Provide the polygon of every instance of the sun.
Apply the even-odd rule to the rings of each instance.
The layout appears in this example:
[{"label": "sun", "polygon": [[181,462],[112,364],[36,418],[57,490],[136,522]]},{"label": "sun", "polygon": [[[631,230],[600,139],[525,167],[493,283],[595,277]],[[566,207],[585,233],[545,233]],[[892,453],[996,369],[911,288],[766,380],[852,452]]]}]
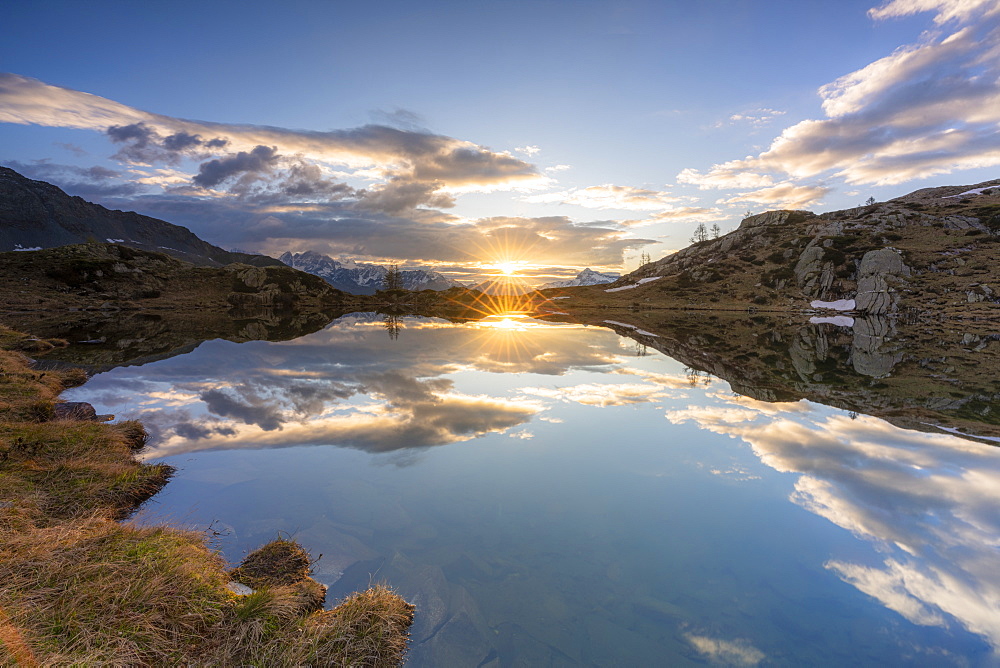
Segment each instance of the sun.
[{"label": "sun", "polygon": [[523,263],[521,262],[508,261],[506,262],[500,262],[496,263],[491,267],[499,271],[506,276],[515,276]]}]

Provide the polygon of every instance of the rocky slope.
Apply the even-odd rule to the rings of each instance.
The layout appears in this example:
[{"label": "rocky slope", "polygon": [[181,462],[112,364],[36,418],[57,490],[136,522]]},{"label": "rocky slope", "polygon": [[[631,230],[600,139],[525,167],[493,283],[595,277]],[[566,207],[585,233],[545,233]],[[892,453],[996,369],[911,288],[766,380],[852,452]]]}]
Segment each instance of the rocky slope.
[{"label": "rocky slope", "polygon": [[[334,287],[352,294],[363,295],[371,295],[381,288],[389,268],[380,265],[340,262],[326,255],[311,251],[300,253],[287,252],[278,257],[281,262],[296,269],[321,277]],[[459,282],[452,280],[437,272],[418,270],[404,270],[400,272],[403,288],[414,291],[427,290],[443,290],[462,286]]]},{"label": "rocky slope", "polygon": [[584,286],[612,283],[620,278],[620,273],[605,273],[597,272],[589,268],[587,268],[580,272],[572,279],[561,281],[551,282],[543,285],[538,289],[543,289],[567,287]]},{"label": "rocky slope", "polygon": [[199,266],[221,266],[235,262],[257,266],[281,266],[278,261],[265,256],[226,251],[203,240],[184,227],[135,213],[112,210],[67,194],[53,184],[29,179],[11,169],[0,166],[0,252],[21,249],[41,249],[89,242],[116,243],[138,249],[164,253]]},{"label": "rocky slope", "polygon": [[[832,306],[859,313],[882,314],[902,311],[960,311],[996,317],[1000,295],[1000,269],[994,261],[1000,246],[1000,179],[971,186],[951,186],[925,189],[882,203],[818,215],[807,211],[773,211],[745,218],[737,229],[719,238],[700,242],[655,262],[643,266],[610,286],[573,289],[580,304],[717,308],[799,309]],[[573,299],[560,304],[571,308]]]},{"label": "rocky slope", "polygon": [[35,251],[0,253],[0,310],[18,311],[81,310],[181,309],[187,311],[242,308],[323,309],[351,302],[353,298],[333,288],[317,277],[285,266],[258,267],[242,264],[230,264],[224,267],[197,267],[169,256],[114,244],[79,244]]}]

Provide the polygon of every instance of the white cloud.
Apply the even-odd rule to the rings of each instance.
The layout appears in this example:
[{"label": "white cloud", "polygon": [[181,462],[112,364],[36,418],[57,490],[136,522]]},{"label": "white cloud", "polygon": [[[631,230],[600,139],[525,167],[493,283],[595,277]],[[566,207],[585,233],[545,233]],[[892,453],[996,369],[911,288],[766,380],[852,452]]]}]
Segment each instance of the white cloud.
[{"label": "white cloud", "polygon": [[531,203],[556,203],[573,204],[589,208],[643,211],[654,211],[669,208],[672,204],[684,200],[667,192],[608,184],[582,188],[576,188],[560,192],[540,194],[524,198],[524,201]]},{"label": "white cloud", "polygon": [[[1000,6],[993,0],[895,0],[870,11],[872,17],[879,20],[932,10],[940,28],[872,63],[821,87],[818,91],[826,118],[803,121],[787,128],[760,154],[717,164],[705,172],[690,168],[679,172],[678,181],[706,188],[759,188],[752,194],[758,197],[771,195],[767,188],[781,186],[790,179],[837,178],[851,184],[895,184],[959,170],[1000,165]],[[753,201],[746,192],[735,201]]]}]

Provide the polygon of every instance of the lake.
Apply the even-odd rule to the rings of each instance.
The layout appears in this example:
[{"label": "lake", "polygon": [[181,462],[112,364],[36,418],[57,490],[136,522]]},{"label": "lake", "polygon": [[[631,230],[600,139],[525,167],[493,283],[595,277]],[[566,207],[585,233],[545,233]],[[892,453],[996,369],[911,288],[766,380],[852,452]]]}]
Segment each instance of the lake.
[{"label": "lake", "polygon": [[[314,577],[329,586],[328,604],[373,582],[386,581],[417,606],[409,666],[672,665],[997,665],[1000,628],[1000,452],[987,435],[977,441],[919,425],[930,418],[900,413],[889,422],[832,399],[837,408],[770,390],[766,397],[710,373],[691,359],[713,351],[689,349],[683,362],[655,350],[659,334],[625,322],[591,326],[511,314],[462,323],[436,318],[352,314],[307,335],[284,342],[212,340],[142,364],[109,368],[64,398],[93,403],[99,412],[143,420],[153,435],[147,458],[177,466],[177,475],[136,519],[206,529],[230,562],[278,535],[295,537],[317,558]],[[794,357],[766,362],[804,379],[845,377],[825,356],[804,372]],[[892,384],[894,362],[859,384],[867,391]],[[828,348],[851,331],[817,324]]]}]

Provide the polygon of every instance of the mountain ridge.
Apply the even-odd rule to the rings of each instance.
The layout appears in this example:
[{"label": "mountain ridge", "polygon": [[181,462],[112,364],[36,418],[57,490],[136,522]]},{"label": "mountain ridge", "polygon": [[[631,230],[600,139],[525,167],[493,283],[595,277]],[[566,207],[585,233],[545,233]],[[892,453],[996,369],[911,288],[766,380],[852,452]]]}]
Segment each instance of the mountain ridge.
[{"label": "mountain ridge", "polygon": [[705,240],[643,266],[608,285],[560,289],[576,298],[562,302],[561,308],[592,306],[746,310],[828,310],[877,315],[901,312],[970,311],[996,318],[1000,299],[1000,271],[994,259],[1000,247],[1000,178],[969,186],[944,186],[921,189],[890,200],[821,214],[800,210],[774,210],[744,218],[737,229],[717,238]]},{"label": "mountain ridge", "polygon": [[53,184],[30,179],[9,168],[0,166],[0,252],[51,248],[91,242],[114,243],[140,250],[163,253],[196,265],[219,267],[236,262],[256,266],[282,266],[278,260],[262,255],[228,251],[203,240],[185,227],[133,212],[113,210],[68,194]]}]

